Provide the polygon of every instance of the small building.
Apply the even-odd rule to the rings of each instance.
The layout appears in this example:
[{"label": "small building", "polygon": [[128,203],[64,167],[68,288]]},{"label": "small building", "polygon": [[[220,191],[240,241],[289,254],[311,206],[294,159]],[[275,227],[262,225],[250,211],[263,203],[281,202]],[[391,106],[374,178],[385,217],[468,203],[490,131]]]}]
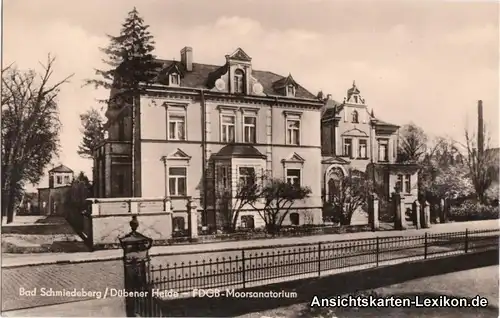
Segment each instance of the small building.
[{"label": "small building", "polygon": [[69,191],[74,178],[74,171],[64,165],[60,165],[48,171],[49,173],[49,186],[46,188],[38,188],[38,207],[41,215],[63,215],[64,211],[63,208]]}]

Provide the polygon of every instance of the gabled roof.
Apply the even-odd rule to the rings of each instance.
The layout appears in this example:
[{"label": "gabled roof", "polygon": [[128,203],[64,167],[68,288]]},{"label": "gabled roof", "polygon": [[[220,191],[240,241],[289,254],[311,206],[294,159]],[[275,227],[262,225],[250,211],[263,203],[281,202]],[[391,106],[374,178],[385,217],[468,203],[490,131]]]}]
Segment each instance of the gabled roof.
[{"label": "gabled roof", "polygon": [[340,157],[334,156],[323,156],[322,159],[321,163],[324,164],[336,164],[345,165],[350,163],[350,162]]},{"label": "gabled roof", "polygon": [[[170,60],[157,59],[159,67],[159,72],[163,72],[163,70],[171,66],[171,64],[176,63],[183,74],[183,78],[181,80],[181,87],[196,88],[213,88],[215,81],[227,72],[228,64],[220,65],[215,65],[195,63],[192,64],[192,71],[187,72],[184,65],[176,61]],[[276,91],[272,84],[278,81],[286,79],[286,77],[267,71],[252,70],[252,75],[263,87],[263,93],[267,95],[274,96],[282,95],[282,93]],[[317,100],[316,96],[297,83],[295,97],[300,98]]]},{"label": "gabled roof", "polygon": [[73,173],[73,170],[69,168],[68,167],[63,165],[60,165],[50,170],[49,171],[49,172],[64,173]]},{"label": "gabled roof", "polygon": [[251,62],[252,58],[240,48],[237,48],[232,54],[228,55],[226,55],[226,58],[234,60],[237,60],[247,62]]},{"label": "gabled roof", "polygon": [[299,86],[298,85],[293,78],[291,74],[289,74],[286,78],[282,78],[274,82],[272,86],[273,86],[274,89],[279,89],[287,86],[292,85],[295,87]]},{"label": "gabled roof", "polygon": [[266,156],[259,152],[256,148],[251,145],[233,144],[229,144],[220,149],[218,153],[213,156],[220,157],[253,158],[261,158],[265,160]]},{"label": "gabled roof", "polygon": [[180,74],[182,78],[183,77],[185,72],[185,68],[182,63],[176,61],[172,61],[174,62],[167,67],[162,70],[161,71],[158,76],[159,78],[163,76],[161,75],[166,75],[174,73]]}]

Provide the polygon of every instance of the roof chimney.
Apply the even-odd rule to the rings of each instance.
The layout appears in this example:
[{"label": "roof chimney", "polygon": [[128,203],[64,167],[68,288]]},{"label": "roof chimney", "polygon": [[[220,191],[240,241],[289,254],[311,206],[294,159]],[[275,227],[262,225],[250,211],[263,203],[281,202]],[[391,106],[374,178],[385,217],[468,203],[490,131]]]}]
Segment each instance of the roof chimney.
[{"label": "roof chimney", "polygon": [[181,61],[184,65],[185,66],[187,71],[192,71],[193,63],[193,51],[191,47],[184,47],[181,51]]},{"label": "roof chimney", "polygon": [[477,144],[478,151],[478,155],[482,155],[482,154],[484,150],[484,133],[483,114],[483,109],[482,100],[478,100],[478,136],[477,140],[478,146]]}]

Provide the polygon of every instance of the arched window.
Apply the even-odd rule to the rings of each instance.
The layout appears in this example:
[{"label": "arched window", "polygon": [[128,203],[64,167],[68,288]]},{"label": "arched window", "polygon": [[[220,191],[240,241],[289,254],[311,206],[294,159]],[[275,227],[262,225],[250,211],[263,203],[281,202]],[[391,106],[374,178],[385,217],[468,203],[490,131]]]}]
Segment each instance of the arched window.
[{"label": "arched window", "polygon": [[358,113],[355,109],[352,113],[352,123],[358,123]]},{"label": "arched window", "polygon": [[291,225],[299,225],[299,214],[296,212],[292,212],[294,213],[291,213],[289,217],[290,217],[290,221]]},{"label": "arched window", "polygon": [[244,72],[240,69],[236,69],[234,75],[234,93],[244,93]]},{"label": "arched window", "polygon": [[254,217],[253,215],[245,215],[241,217],[241,226],[244,228],[254,229],[255,228]]}]

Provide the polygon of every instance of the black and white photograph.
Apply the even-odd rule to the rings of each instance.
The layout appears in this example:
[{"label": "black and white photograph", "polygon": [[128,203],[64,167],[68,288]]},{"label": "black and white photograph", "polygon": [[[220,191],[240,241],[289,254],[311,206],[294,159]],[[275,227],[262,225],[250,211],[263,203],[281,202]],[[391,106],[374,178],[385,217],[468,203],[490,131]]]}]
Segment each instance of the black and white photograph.
[{"label": "black and white photograph", "polygon": [[240,318],[499,317],[500,3],[495,0],[209,0],[98,0],[76,1],[50,0],[2,0],[1,5],[1,194],[1,317],[236,317]]}]

